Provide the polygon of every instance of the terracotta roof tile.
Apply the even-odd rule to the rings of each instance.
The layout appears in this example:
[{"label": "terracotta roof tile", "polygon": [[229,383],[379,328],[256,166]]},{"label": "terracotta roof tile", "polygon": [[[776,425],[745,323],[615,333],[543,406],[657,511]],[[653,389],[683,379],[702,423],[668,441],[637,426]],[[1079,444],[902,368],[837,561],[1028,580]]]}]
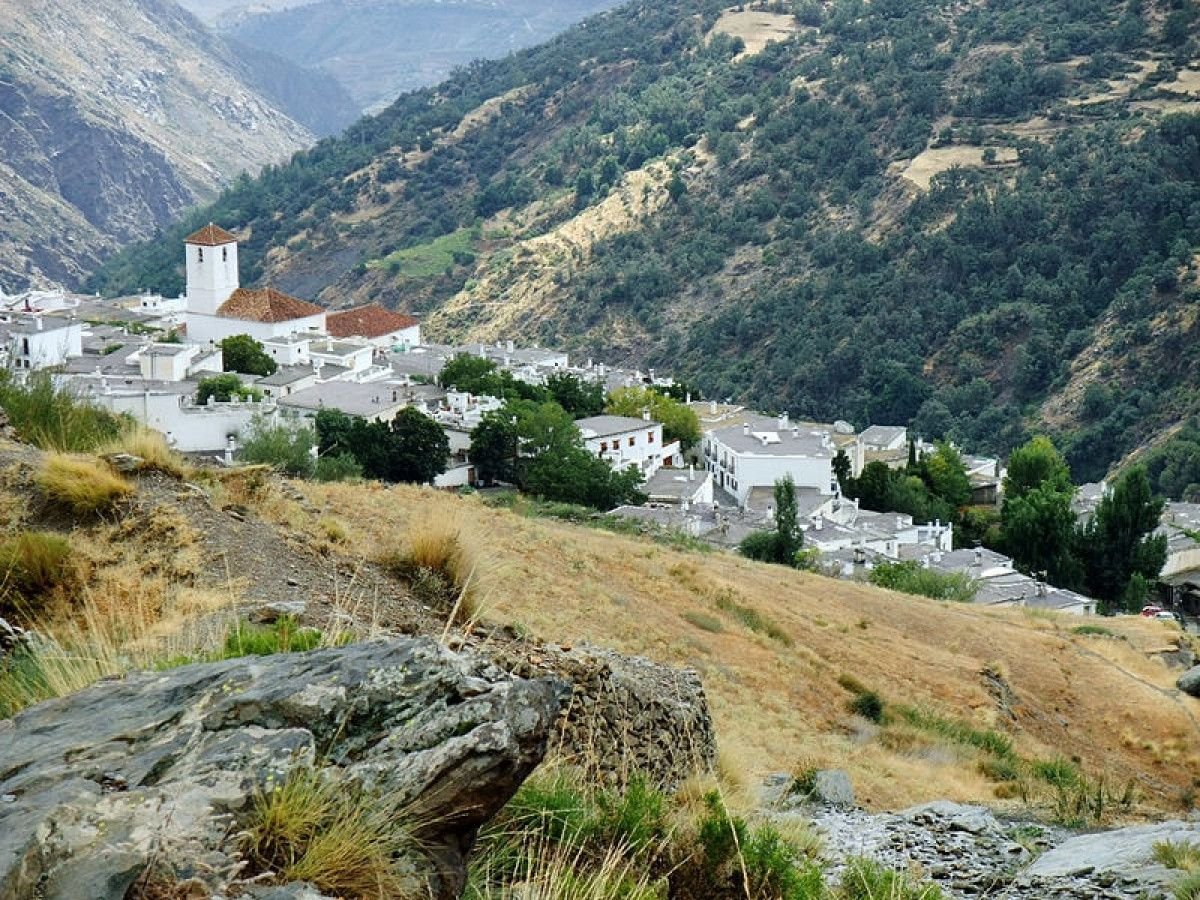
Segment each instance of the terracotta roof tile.
[{"label": "terracotta roof tile", "polygon": [[418,320],[414,317],[393,312],[375,304],[370,304],[359,307],[329,313],[327,317],[327,331],[332,335],[339,338],[350,337],[377,338],[418,324]]},{"label": "terracotta roof tile", "polygon": [[238,288],[218,309],[216,315],[227,318],[234,318],[266,323],[276,323],[309,317],[325,312],[322,308],[269,287],[262,289]]},{"label": "terracotta roof tile", "polygon": [[185,244],[207,246],[218,246],[234,242],[238,239],[235,236],[210,222],[210,223],[184,239]]}]

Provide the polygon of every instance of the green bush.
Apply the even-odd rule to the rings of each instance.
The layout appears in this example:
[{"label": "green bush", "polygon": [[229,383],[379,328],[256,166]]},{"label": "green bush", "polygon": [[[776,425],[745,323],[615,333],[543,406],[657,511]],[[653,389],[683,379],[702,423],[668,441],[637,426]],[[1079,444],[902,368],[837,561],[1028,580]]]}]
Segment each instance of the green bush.
[{"label": "green bush", "polygon": [[316,438],[314,429],[310,426],[293,427],[283,424],[272,424],[263,417],[256,417],[251,423],[248,432],[243,439],[239,456],[243,462],[268,465],[285,474],[297,477],[307,477],[313,474],[315,466],[312,453]]},{"label": "green bush", "polygon": [[915,561],[877,563],[870,573],[870,582],[879,586],[906,593],[955,602],[972,602],[978,589],[978,582],[963,573],[943,573],[925,568]]},{"label": "green bush", "polygon": [[850,711],[870,721],[877,723],[882,723],[885,715],[885,705],[882,699],[876,692],[867,690],[858,694],[850,700],[848,706]]},{"label": "green bush", "polygon": [[112,414],[81,399],[67,387],[57,388],[49,374],[36,372],[20,385],[9,372],[0,369],[0,407],[7,412],[11,425],[22,440],[42,448],[66,452],[90,452],[102,444],[114,440],[133,423],[129,418]]},{"label": "green bush", "polygon": [[942,900],[944,893],[934,885],[913,883],[907,874],[887,869],[874,861],[862,858],[855,858],[850,861],[842,876],[841,886],[836,895],[839,900]]},{"label": "green bush", "polygon": [[222,658],[235,658],[254,655],[263,656],[280,653],[309,651],[318,647],[322,641],[322,631],[309,627],[301,627],[293,616],[284,615],[271,625],[256,625],[241,621],[232,628],[224,643]]},{"label": "green bush", "polygon": [[1176,883],[1173,888],[1173,892],[1175,900],[1200,900],[1200,872],[1195,872],[1186,876]]},{"label": "green bush", "polygon": [[340,452],[318,457],[313,475],[314,480],[324,482],[351,481],[361,479],[363,475],[363,467],[351,453]]},{"label": "green bush", "polygon": [[23,531],[0,544],[0,610],[29,612],[32,603],[63,581],[69,571],[70,545],[66,538],[50,532]]}]

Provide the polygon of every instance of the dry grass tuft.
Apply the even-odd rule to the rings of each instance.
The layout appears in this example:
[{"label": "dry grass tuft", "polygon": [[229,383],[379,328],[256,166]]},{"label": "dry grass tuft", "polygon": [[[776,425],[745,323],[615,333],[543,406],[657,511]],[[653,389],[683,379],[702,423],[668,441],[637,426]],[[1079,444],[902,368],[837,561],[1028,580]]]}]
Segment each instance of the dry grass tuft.
[{"label": "dry grass tuft", "polygon": [[49,501],[64,506],[79,515],[92,515],[110,508],[117,502],[133,493],[133,486],[114,472],[107,464],[93,457],[53,453],[47,456],[35,478],[36,483]]},{"label": "dry grass tuft", "polygon": [[449,612],[448,625],[462,625],[476,622],[481,614],[495,565],[483,551],[484,543],[458,511],[450,515],[421,514],[409,521],[398,546],[385,553],[379,561],[409,583],[416,598]]},{"label": "dry grass tuft", "polygon": [[415,874],[405,870],[402,860],[411,857],[416,846],[411,818],[380,798],[365,797],[360,791],[311,768],[295,767],[281,784],[267,786],[256,798],[245,832],[243,850],[255,871],[273,873],[276,883],[309,882],[319,890],[339,896],[379,898],[383,900],[414,900],[427,896],[427,888]]},{"label": "dry grass tuft", "polygon": [[169,447],[163,434],[156,430],[140,425],[135,425],[126,429],[116,438],[100,445],[96,451],[97,455],[103,456],[120,453],[125,453],[140,458],[144,462],[139,466],[139,470],[156,470],[181,479],[188,478],[194,471],[194,467],[187,463],[182,456]]},{"label": "dry grass tuft", "polygon": [[70,572],[71,545],[63,536],[50,532],[23,531],[0,544],[0,611],[10,606],[26,609],[65,580]]}]

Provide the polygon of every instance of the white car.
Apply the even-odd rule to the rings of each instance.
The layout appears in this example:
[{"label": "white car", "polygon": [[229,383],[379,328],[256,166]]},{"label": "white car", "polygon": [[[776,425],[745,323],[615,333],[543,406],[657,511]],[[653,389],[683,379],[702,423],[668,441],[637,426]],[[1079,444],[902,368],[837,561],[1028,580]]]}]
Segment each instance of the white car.
[{"label": "white car", "polygon": [[1166,610],[1161,610],[1153,614],[1152,618],[1160,620],[1176,620],[1176,614]]}]

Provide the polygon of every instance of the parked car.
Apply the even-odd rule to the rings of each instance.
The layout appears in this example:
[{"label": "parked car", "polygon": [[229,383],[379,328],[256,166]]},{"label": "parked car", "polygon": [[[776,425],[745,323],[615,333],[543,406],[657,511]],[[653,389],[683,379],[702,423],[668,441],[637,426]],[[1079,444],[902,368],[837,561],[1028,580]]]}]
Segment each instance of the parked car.
[{"label": "parked car", "polygon": [[1175,620],[1178,618],[1176,614],[1170,611],[1165,610],[1161,610],[1153,614],[1152,618],[1166,620]]},{"label": "parked car", "polygon": [[1158,614],[1164,612],[1164,610],[1161,606],[1155,605],[1145,605],[1140,612],[1141,616],[1149,618],[1154,618],[1158,616]]}]

